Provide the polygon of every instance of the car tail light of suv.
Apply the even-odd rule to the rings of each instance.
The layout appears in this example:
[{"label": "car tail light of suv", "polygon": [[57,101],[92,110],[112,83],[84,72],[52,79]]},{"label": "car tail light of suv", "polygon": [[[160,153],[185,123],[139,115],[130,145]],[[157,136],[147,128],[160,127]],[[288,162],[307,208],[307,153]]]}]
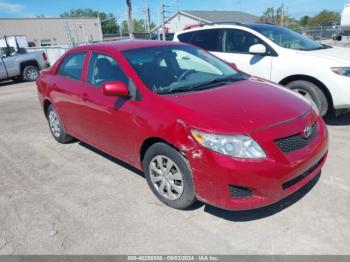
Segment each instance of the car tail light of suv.
[{"label": "car tail light of suv", "polygon": [[44,51],[43,54],[42,53],[44,61],[47,61],[48,59],[48,57],[46,53]]}]

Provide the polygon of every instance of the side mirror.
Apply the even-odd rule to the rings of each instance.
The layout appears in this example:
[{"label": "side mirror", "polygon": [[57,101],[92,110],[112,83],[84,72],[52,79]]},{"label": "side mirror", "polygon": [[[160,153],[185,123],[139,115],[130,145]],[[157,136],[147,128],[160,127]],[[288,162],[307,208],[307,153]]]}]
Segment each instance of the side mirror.
[{"label": "side mirror", "polygon": [[237,65],[234,63],[229,63],[229,66],[235,70],[238,71],[239,70]]},{"label": "side mirror", "polygon": [[103,95],[108,96],[118,96],[125,97],[129,96],[129,91],[127,86],[125,83],[118,81],[116,82],[106,82],[102,84],[102,91]]},{"label": "side mirror", "polygon": [[262,44],[256,44],[252,46],[249,49],[249,53],[255,55],[266,55],[267,51],[266,46],[265,46]]}]

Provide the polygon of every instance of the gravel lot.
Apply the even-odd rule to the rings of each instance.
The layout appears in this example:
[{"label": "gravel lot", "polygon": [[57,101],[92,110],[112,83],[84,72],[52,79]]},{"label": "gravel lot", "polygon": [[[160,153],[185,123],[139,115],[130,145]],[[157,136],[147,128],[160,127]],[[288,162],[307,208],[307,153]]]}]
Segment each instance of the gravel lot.
[{"label": "gravel lot", "polygon": [[331,137],[329,158],[319,180],[312,185],[276,205],[255,211],[243,212],[230,212],[199,204],[191,211],[177,211],[163,205],[153,196],[141,174],[130,167],[80,142],[64,145],[57,144],[51,136],[37,99],[35,83],[0,84],[0,254],[199,254],[350,254],[350,114],[327,120]]}]

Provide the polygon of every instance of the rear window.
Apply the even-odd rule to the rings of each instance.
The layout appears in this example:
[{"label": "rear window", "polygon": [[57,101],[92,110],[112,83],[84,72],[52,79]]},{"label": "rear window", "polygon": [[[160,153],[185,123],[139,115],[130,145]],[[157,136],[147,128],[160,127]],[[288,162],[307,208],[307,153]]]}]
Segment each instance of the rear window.
[{"label": "rear window", "polygon": [[189,33],[184,33],[177,36],[179,40],[179,41],[187,43],[191,43],[190,42],[195,32],[187,32]]},{"label": "rear window", "polygon": [[196,32],[191,41],[192,44],[202,48],[209,51],[215,51],[222,52],[222,34],[223,30],[219,29],[210,29],[206,30],[201,30]]}]

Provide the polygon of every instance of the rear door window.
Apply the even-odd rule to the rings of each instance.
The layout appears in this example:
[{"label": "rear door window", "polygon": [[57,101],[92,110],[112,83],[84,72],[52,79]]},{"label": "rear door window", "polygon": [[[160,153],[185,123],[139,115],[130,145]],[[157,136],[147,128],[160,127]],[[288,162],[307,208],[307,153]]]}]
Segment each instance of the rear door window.
[{"label": "rear door window", "polygon": [[77,53],[74,53],[65,58],[59,69],[57,74],[63,76],[71,78],[76,80],[80,80],[81,78],[82,71],[84,62],[86,56],[86,52],[81,52]]},{"label": "rear door window", "polygon": [[206,30],[201,30],[196,32],[191,41],[191,43],[206,50],[211,51],[221,52],[223,51],[222,44],[222,40],[223,30],[221,29],[208,29]]}]

